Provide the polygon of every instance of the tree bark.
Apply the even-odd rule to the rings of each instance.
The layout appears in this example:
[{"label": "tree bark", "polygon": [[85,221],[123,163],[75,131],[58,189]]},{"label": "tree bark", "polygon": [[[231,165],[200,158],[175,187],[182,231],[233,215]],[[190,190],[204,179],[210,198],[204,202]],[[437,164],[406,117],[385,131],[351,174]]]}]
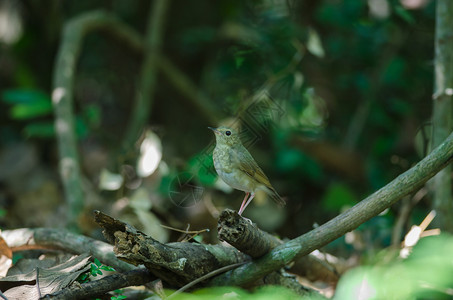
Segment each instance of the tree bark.
[{"label": "tree bark", "polygon": [[180,287],[187,284],[208,273],[223,267],[239,263],[251,259],[234,248],[220,245],[211,245],[185,242],[162,244],[150,237],[137,230],[131,226],[102,213],[96,210],[95,215],[95,221],[104,229],[103,234],[108,241],[114,244],[114,252],[118,258],[134,265],[138,265],[142,264],[153,274],[175,287]]},{"label": "tree bark", "polygon": [[104,242],[88,237],[70,232],[64,229],[42,228],[36,228],[32,229],[26,228],[21,229],[7,230],[1,232],[1,236],[12,251],[12,252],[36,249],[45,249],[62,250],[71,253],[78,254],[89,253],[94,257],[98,259],[104,264],[113,267],[119,272],[133,270],[134,266],[118,259],[113,252],[113,246]]}]

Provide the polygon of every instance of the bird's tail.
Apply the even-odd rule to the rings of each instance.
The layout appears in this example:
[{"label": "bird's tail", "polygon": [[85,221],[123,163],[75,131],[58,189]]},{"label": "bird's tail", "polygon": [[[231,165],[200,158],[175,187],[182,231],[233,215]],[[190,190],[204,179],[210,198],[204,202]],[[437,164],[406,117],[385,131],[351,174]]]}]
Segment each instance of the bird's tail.
[{"label": "bird's tail", "polygon": [[266,187],[266,192],[272,199],[272,200],[280,206],[283,206],[287,203],[286,202],[277,192],[271,185],[270,187]]}]

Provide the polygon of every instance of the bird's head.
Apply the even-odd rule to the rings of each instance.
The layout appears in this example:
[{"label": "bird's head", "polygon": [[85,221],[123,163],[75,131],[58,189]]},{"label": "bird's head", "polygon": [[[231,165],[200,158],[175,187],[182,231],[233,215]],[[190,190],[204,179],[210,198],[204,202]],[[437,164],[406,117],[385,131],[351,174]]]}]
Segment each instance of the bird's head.
[{"label": "bird's head", "polygon": [[224,145],[232,146],[241,143],[238,134],[234,129],[223,126],[216,128],[211,127],[207,127],[210,129],[215,133],[216,139],[217,144]]}]

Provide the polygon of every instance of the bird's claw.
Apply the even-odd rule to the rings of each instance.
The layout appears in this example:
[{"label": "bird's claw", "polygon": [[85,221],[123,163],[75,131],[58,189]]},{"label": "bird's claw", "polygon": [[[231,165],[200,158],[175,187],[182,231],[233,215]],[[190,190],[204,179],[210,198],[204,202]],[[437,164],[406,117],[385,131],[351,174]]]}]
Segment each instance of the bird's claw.
[{"label": "bird's claw", "polygon": [[250,225],[253,225],[253,221],[252,223],[251,219],[246,218],[242,216],[241,215],[242,218],[246,220],[246,221],[250,223]]}]

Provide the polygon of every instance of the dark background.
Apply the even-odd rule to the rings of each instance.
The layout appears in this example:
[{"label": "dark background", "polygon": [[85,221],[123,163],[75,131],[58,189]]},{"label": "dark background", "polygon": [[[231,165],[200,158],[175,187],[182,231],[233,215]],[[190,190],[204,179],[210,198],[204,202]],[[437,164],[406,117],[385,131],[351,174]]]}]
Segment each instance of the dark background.
[{"label": "dark background", "polygon": [[[285,209],[278,209],[272,202],[257,198],[244,213],[266,230],[277,233],[282,237],[293,238],[330,219],[384,185],[409,168],[426,154],[429,135],[433,85],[434,1],[265,1],[198,1],[172,1],[165,17],[161,54],[182,73],[212,105],[202,110],[159,69],[147,129],[152,132],[151,145],[161,144],[162,160],[153,175],[142,177],[136,175],[140,144],[145,134],[125,153],[121,147],[139,84],[143,56],[101,31],[89,34],[84,41],[74,78],[74,110],[86,201],[80,224],[83,233],[100,237],[99,229],[92,221],[92,209],[98,209],[127,221],[165,241],[177,239],[180,234],[164,230],[159,224],[185,229],[212,229],[201,237],[208,242],[215,242],[216,213],[226,207],[238,209],[243,196],[240,191],[227,191],[217,183],[211,156],[214,136],[206,127],[232,123],[243,125],[243,140],[276,189],[288,201]],[[49,226],[64,226],[65,202],[58,170],[58,151],[56,143],[51,102],[53,71],[65,21],[92,10],[106,10],[145,35],[151,1],[4,1],[0,3],[0,20],[8,25],[0,28],[0,203],[2,228]],[[339,239],[326,248],[339,256],[349,257],[352,253],[369,254],[389,245],[400,204],[396,204],[392,209],[362,225],[351,240]],[[403,235],[414,224],[419,224],[429,211],[431,198],[426,193],[405,221]],[[117,182],[118,178],[124,179],[115,189],[102,189],[104,181]],[[264,86],[268,89],[265,102],[253,98]]]}]

